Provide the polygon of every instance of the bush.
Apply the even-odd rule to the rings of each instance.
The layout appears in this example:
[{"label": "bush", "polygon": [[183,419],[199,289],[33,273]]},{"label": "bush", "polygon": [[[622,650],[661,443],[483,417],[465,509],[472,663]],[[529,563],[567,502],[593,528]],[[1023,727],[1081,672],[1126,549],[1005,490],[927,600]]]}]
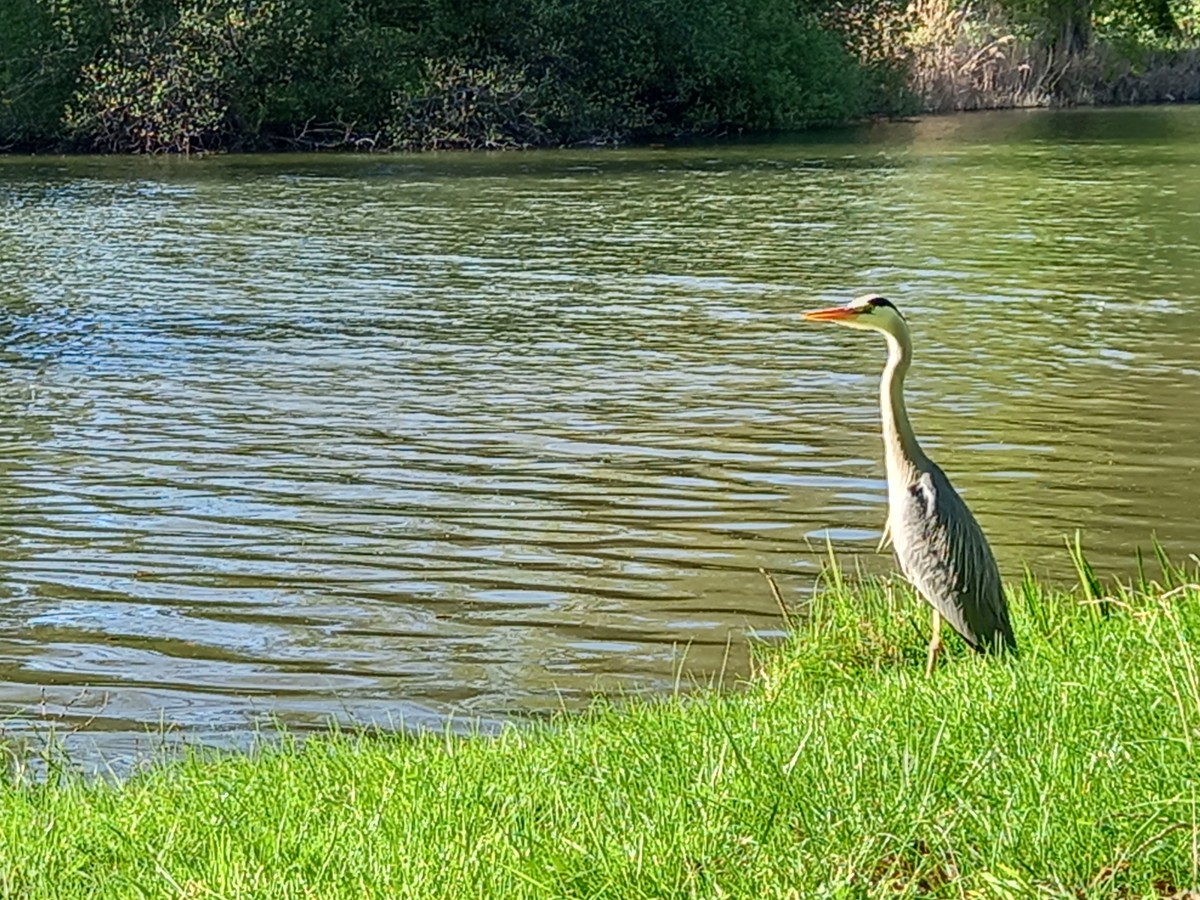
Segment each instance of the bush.
[{"label": "bush", "polygon": [[858,63],[849,41],[820,19],[829,2],[792,0],[386,0],[7,0],[16,8],[0,41],[0,126],[10,141],[18,137],[44,145],[69,139],[79,146],[113,152],[156,152],[287,145],[440,147],[513,146],[602,141],[682,133],[790,129],[862,116],[879,78]]},{"label": "bush", "polygon": [[503,62],[490,65],[474,66],[455,60],[427,60],[423,84],[417,94],[399,97],[387,130],[392,147],[411,150],[524,148],[552,143],[554,139],[539,117],[537,87],[531,84],[524,70]]},{"label": "bush", "polygon": [[62,136],[62,113],[72,94],[80,63],[103,42],[104,27],[90,9],[82,9],[75,15],[56,10],[43,0],[4,0],[3,25],[0,29],[0,146],[32,148],[54,145]]},{"label": "bush", "polygon": [[683,125],[690,130],[736,129],[757,131],[795,129],[846,120],[866,113],[866,94],[862,70],[835,33],[820,26],[814,16],[796,16],[793,3],[743,1],[719,6],[719,15],[701,23],[707,27],[697,33],[693,46],[687,47],[679,61],[679,69],[688,78],[683,107]]},{"label": "bush", "polygon": [[234,90],[241,47],[257,23],[219,0],[200,0],[183,8],[175,20],[165,27],[153,25],[139,9],[121,6],[108,49],[97,61],[83,65],[78,92],[66,112],[66,126],[80,141],[106,152],[187,152],[219,146],[229,133],[229,99]]},{"label": "bush", "polygon": [[527,115],[560,142],[591,142],[680,133],[787,129],[843,120],[865,113],[866,91],[860,68],[837,36],[787,0],[702,0],[689,4],[663,0],[528,0],[520,3],[497,4],[487,12],[460,11],[459,17],[435,16],[429,34],[433,51],[449,52],[449,45],[439,45],[451,33],[462,36],[454,49],[488,61],[480,70],[519,72]]},{"label": "bush", "polygon": [[398,25],[388,17],[395,9],[373,10],[369,0],[280,0],[281,8],[269,39],[257,46],[241,84],[234,110],[242,126],[243,140],[262,146],[288,145],[311,149],[336,146],[377,147],[393,110],[396,94],[411,94],[421,82],[422,56],[413,21]]}]

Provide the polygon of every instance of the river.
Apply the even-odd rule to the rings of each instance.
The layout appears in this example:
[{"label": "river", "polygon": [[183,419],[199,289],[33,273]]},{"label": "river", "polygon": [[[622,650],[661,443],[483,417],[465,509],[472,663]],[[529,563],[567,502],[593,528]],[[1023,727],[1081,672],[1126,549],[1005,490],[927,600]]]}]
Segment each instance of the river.
[{"label": "river", "polygon": [[487,155],[218,157],[195,159],[0,158],[0,368],[0,722],[9,738],[56,730],[86,754],[120,760],[164,739],[236,744],[276,723],[301,732],[336,721],[411,728],[575,707],[598,693],[660,693],[692,680],[745,673],[747,634],[777,635],[780,615],[758,570],[768,568],[794,602],[810,591],[827,538],[847,563],[883,572],[891,561],[874,553],[886,511],[876,393],[885,348],[877,337],[801,322],[798,312],[870,291],[887,295],[908,315],[917,349],[908,398],[915,429],[976,512],[1009,578],[1026,565],[1052,580],[1070,577],[1062,540],[1077,528],[1100,571],[1127,575],[1154,533],[1177,558],[1200,549],[1200,107],[977,114],[863,126],[780,140],[673,147]]}]

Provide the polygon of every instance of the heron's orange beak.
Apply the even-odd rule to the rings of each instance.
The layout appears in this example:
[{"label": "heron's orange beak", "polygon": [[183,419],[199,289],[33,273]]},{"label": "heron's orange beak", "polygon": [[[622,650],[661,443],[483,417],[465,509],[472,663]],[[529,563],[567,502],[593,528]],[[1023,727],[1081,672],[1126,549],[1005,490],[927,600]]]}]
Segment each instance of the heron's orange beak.
[{"label": "heron's orange beak", "polygon": [[840,306],[804,312],[801,318],[811,321],[835,321],[853,318],[860,314],[864,309]]}]

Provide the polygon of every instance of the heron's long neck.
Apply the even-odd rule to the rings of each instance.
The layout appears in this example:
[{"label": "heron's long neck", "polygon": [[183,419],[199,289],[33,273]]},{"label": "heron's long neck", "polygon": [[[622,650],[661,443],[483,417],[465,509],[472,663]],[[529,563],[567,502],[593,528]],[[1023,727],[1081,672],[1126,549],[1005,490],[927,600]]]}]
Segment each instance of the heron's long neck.
[{"label": "heron's long neck", "polygon": [[885,458],[890,482],[907,484],[913,481],[928,459],[921,449],[910,424],[905,405],[903,389],[904,379],[911,362],[912,348],[910,337],[906,329],[894,334],[885,331],[889,350],[887,362],[882,376],[880,397]]}]

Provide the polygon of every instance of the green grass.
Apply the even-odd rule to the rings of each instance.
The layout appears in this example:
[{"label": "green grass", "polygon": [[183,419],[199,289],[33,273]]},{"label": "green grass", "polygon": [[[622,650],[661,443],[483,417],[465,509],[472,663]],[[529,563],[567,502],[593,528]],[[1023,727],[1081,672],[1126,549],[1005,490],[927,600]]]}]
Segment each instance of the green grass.
[{"label": "green grass", "polygon": [[1013,614],[1022,651],[1019,660],[976,659],[955,638],[933,678],[923,676],[925,612],[902,588],[882,582],[847,582],[832,572],[787,646],[767,652],[744,691],[704,691],[655,703],[633,702],[481,739],[330,736],[241,756],[204,755],[164,764],[116,786],[69,776],[0,786],[0,898],[247,897],[641,898],[646,897],[1161,897],[1200,884],[1200,591],[1195,574],[1168,567],[1155,584],[1140,573],[1136,585],[1104,590],[1079,556],[1083,586],[1072,594],[1047,589],[1028,577],[1012,592]]}]

